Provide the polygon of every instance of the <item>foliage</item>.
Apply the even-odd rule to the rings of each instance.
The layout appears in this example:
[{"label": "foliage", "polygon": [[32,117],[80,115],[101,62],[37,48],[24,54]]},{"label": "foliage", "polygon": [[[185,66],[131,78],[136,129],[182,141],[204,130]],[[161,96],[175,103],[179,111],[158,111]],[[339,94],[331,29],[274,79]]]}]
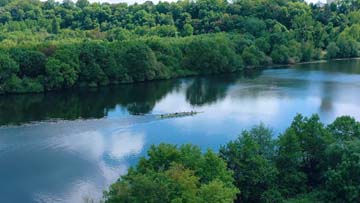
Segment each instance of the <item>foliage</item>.
[{"label": "foliage", "polygon": [[11,84],[8,76],[8,89],[3,88],[6,84],[3,78],[0,82],[0,93],[23,92],[28,88],[17,89],[22,85],[14,85],[16,81],[21,83],[27,78],[41,86],[37,91],[55,90],[85,86],[93,87],[128,82],[137,82],[198,74],[212,74],[239,71],[245,68],[275,64],[289,64],[320,59],[325,52],[327,58],[338,58],[355,57],[359,56],[360,31],[358,5],[356,1],[341,0],[329,5],[308,4],[303,1],[263,0],[219,1],[211,0],[168,2],[135,4],[129,5],[122,3],[113,4],[107,3],[91,3],[87,0],[67,1],[61,2],[50,0],[45,1],[35,0],[2,0],[0,4],[0,52],[16,63],[20,70],[14,70]]},{"label": "foliage", "polygon": [[339,117],[332,123],[327,126],[320,122],[318,116],[305,117],[297,115],[290,126],[278,137],[274,137],[273,131],[261,124],[243,132],[238,138],[221,147],[219,155],[210,150],[203,154],[198,147],[191,145],[183,145],[179,147],[168,144],[162,144],[150,147],[147,157],[141,158],[137,166],[129,169],[128,174],[122,177],[105,192],[105,202],[208,202],[233,202],[235,197],[235,202],[255,203],[268,202],[302,203],[311,202],[358,202],[360,191],[360,157],[359,122],[348,116]]},{"label": "foliage", "polygon": [[131,168],[128,174],[124,176],[117,182],[113,184],[108,192],[105,192],[105,202],[150,202],[157,203],[162,202],[166,203],[171,202],[194,202],[204,203],[213,202],[232,203],[238,191],[233,184],[232,172],[228,170],[224,161],[216,154],[209,150],[203,155],[199,148],[191,145],[183,145],[179,147],[167,144],[160,144],[158,147],[152,146],[148,152],[148,158],[143,157],[135,168]]},{"label": "foliage", "polygon": [[184,57],[184,67],[185,67],[196,73],[203,74],[219,73],[230,72],[241,70],[242,66],[241,60],[237,54],[236,56],[235,50],[232,46],[229,40],[226,37],[221,36],[214,38],[202,38],[191,41],[185,50]]},{"label": "foliage", "polygon": [[2,53],[0,53],[0,82],[4,83],[5,82],[14,74],[16,75],[17,74],[19,70],[19,66],[9,55]]},{"label": "foliage", "polygon": [[70,67],[70,65],[57,59],[48,59],[46,66],[47,84],[47,89],[59,89],[63,87],[70,87],[74,85],[77,78],[77,74],[76,70]]},{"label": "foliage", "polygon": [[337,45],[335,44],[337,43],[332,42],[330,43],[329,44],[327,48],[327,58],[331,59],[332,58],[336,58],[338,55],[340,50],[339,49]]},{"label": "foliage", "polygon": [[229,143],[220,149],[220,154],[226,161],[230,169],[234,171],[235,181],[237,187],[242,189],[238,199],[239,202],[254,202],[267,201],[269,202],[274,201],[271,197],[267,197],[267,193],[271,192],[275,185],[274,185],[276,178],[278,172],[274,164],[268,155],[271,155],[274,148],[272,138],[272,133],[262,125],[253,128],[251,131],[243,131],[241,135],[238,139]]},{"label": "foliage", "polygon": [[357,139],[354,140],[345,142],[346,143],[335,143],[328,148],[327,153],[327,157],[331,157],[330,161],[329,168],[325,174],[325,186],[328,197],[329,200],[333,202],[359,202],[360,188],[359,184],[360,182],[360,141]]},{"label": "foliage", "polygon": [[340,141],[344,141],[348,140],[349,141],[355,139],[360,139],[360,123],[353,118],[349,116],[343,116],[336,118],[336,119],[333,123],[328,126],[329,131],[330,131],[334,138]]}]

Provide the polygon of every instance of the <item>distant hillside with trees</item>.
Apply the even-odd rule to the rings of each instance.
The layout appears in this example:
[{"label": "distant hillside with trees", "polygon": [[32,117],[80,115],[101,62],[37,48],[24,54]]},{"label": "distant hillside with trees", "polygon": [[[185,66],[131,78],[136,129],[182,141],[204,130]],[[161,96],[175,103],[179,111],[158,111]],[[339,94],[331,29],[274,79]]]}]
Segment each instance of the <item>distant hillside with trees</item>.
[{"label": "distant hillside with trees", "polygon": [[248,68],[278,64],[290,64],[321,59],[357,57],[359,53],[360,31],[360,4],[356,1],[343,0],[320,6],[296,0],[238,0],[230,2],[223,0],[180,1],[171,3],[165,2],[128,5],[124,3],[113,4],[105,3],[90,3],[86,0],[56,2],[52,0],[42,2],[38,0],[0,0],[0,94],[13,93],[40,92],[78,87],[94,87],[122,83],[136,82],[202,74],[211,74],[235,72]]}]

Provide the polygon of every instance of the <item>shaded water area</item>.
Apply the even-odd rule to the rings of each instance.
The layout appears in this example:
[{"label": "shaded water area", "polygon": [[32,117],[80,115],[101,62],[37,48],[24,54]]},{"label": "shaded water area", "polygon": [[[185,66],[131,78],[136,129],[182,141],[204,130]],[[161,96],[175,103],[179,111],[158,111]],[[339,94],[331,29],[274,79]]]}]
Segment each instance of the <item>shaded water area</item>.
[{"label": "shaded water area", "polygon": [[[163,142],[177,144],[190,143],[199,145],[205,150],[209,148],[216,150],[223,144],[235,138],[241,131],[261,122],[272,127],[277,134],[290,124],[297,112],[308,116],[317,112],[323,121],[328,123],[340,115],[351,115],[360,120],[360,60],[349,60],[347,61],[333,61],[326,63],[297,65],[289,68],[270,69],[244,76],[239,74],[199,77],[125,85],[89,90],[81,90],[31,95],[0,96],[0,202],[84,202],[89,199],[97,200],[102,197],[102,192],[142,156],[151,145]],[[186,117],[163,119],[155,115],[184,111],[196,111],[204,113]]]}]

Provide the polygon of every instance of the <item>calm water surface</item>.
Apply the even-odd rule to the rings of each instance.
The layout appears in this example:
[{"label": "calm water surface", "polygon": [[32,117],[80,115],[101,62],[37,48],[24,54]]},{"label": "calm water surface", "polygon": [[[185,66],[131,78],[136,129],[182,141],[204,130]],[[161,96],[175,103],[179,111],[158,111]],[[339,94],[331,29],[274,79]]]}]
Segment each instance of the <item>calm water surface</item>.
[{"label": "calm water surface", "polygon": [[[0,202],[18,203],[37,202],[83,202],[89,199],[99,200],[104,189],[126,171],[128,167],[135,164],[139,156],[144,155],[150,145],[164,142],[177,144],[190,143],[200,145],[204,150],[210,148],[217,150],[219,146],[235,138],[241,131],[261,122],[271,126],[277,134],[288,126],[297,112],[308,116],[317,112],[325,123],[331,122],[336,116],[347,114],[360,119],[360,61],[352,60],[315,64],[299,65],[289,68],[266,70],[246,77],[239,75],[228,75],[182,79],[121,86],[89,91],[76,91],[35,95],[0,96]],[[204,112],[192,117],[168,119],[159,119],[156,114],[191,110]],[[146,116],[135,116],[140,113]]]}]

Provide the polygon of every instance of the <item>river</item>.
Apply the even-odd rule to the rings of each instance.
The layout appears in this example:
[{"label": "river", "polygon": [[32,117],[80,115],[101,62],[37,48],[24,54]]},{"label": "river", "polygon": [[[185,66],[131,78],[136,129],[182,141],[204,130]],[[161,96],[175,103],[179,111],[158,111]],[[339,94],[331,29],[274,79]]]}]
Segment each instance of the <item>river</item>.
[{"label": "river", "polygon": [[[141,157],[151,145],[163,142],[176,144],[189,143],[200,145],[203,150],[210,148],[215,150],[230,140],[235,139],[241,131],[261,122],[273,128],[276,136],[290,124],[294,116],[298,113],[308,116],[314,113],[318,113],[324,123],[332,122],[338,115],[350,115],[360,120],[360,60],[345,60],[322,63],[297,65],[287,68],[267,69],[263,71],[250,74],[235,74],[199,77],[125,85],[89,90],[76,90],[43,94],[0,96],[0,202],[18,203],[37,202],[85,202],[91,200],[97,200],[102,196],[102,192]],[[194,116],[179,118],[161,119],[158,114],[193,110],[203,112]]]}]

